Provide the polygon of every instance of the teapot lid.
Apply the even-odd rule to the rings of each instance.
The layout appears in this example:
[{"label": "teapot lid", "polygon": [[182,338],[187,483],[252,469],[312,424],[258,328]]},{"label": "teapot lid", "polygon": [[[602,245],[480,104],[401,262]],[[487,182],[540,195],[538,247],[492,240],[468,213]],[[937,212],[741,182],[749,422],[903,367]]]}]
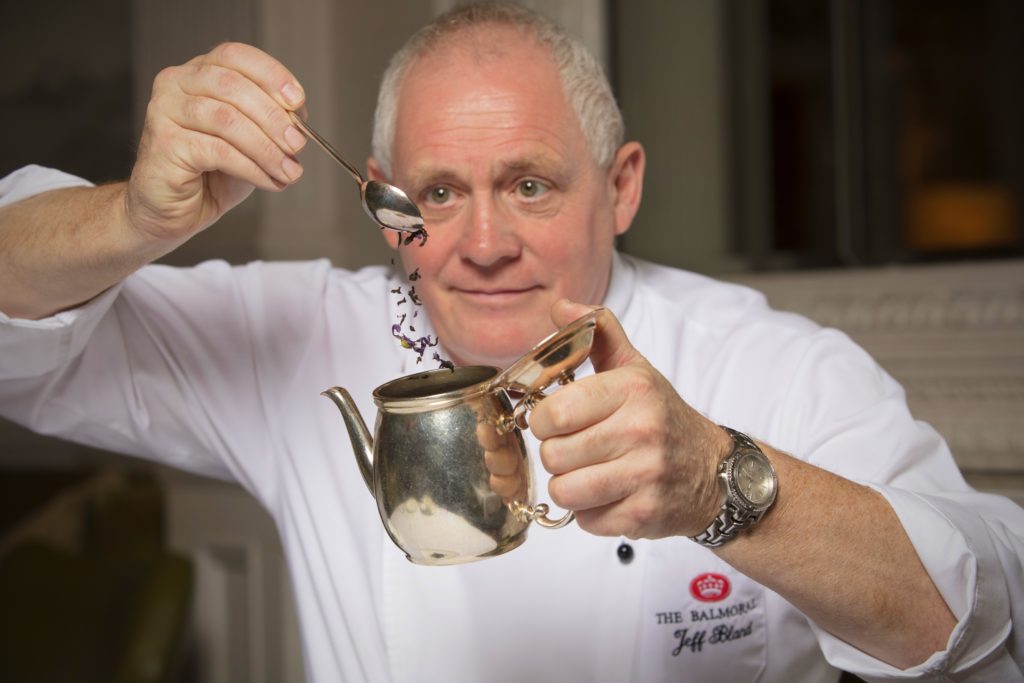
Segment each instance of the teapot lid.
[{"label": "teapot lid", "polygon": [[509,392],[527,394],[542,391],[554,382],[564,383],[572,379],[573,373],[589,355],[593,341],[596,319],[604,308],[597,308],[575,320],[548,336],[491,381],[489,388],[501,387]]}]

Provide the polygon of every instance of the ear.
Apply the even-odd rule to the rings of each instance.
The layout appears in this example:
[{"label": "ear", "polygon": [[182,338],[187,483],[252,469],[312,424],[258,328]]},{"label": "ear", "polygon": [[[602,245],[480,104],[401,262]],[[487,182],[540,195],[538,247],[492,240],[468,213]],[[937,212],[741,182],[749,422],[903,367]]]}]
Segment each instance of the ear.
[{"label": "ear", "polygon": [[[368,158],[366,166],[368,180],[389,182],[382,170],[379,162],[372,156]],[[380,232],[385,241],[391,249],[398,249],[401,238],[401,234],[393,230],[383,229]]]},{"label": "ear", "polygon": [[374,156],[369,156],[366,166],[368,179],[380,182],[381,181],[387,182],[388,180],[383,173],[380,164]]},{"label": "ear", "polygon": [[628,230],[640,205],[645,165],[645,152],[640,143],[632,141],[624,144],[618,149],[609,170],[609,191],[612,198],[615,215],[615,234],[619,236]]}]

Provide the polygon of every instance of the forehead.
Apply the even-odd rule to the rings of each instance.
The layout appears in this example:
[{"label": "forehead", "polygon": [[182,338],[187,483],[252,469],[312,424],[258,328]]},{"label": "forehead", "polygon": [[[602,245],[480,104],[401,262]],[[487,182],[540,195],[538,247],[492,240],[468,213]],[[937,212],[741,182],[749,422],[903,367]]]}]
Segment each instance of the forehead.
[{"label": "forehead", "polygon": [[569,156],[585,151],[585,142],[576,117],[565,95],[560,76],[549,51],[521,29],[505,27],[484,27],[462,32],[447,37],[412,64],[400,86],[393,155],[396,164],[447,153],[466,155],[476,150],[493,154],[522,152],[531,147],[535,153]]},{"label": "forehead", "polygon": [[413,60],[403,81],[401,97],[411,92],[415,85],[435,74],[444,79],[474,79],[482,75],[501,75],[504,79],[519,73],[520,87],[531,81],[542,81],[546,89],[555,86],[551,96],[561,93],[561,82],[550,49],[540,44],[532,33],[521,27],[488,24],[461,29],[440,38]]}]

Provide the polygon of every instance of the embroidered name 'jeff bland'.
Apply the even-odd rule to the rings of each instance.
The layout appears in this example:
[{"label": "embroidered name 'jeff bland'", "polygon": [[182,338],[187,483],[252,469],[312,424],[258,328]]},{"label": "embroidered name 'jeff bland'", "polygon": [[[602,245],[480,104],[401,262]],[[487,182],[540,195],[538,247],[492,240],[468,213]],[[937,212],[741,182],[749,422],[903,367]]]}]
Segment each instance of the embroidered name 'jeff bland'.
[{"label": "embroidered name 'jeff bland'", "polygon": [[672,652],[673,656],[678,656],[684,649],[689,648],[691,652],[698,652],[702,651],[704,644],[713,645],[738,640],[751,635],[753,631],[753,622],[749,621],[745,626],[738,627],[728,624],[721,624],[710,629],[696,629],[691,632],[689,628],[675,630],[674,637],[678,639],[678,643]]},{"label": "embroidered name 'jeff bland'", "polygon": [[[700,653],[707,646],[714,646],[737,641],[752,635],[754,628],[754,621],[751,617],[743,618],[758,608],[758,598],[750,598],[730,603],[685,610],[656,612],[654,616],[657,625],[686,625],[674,630],[672,656],[678,656],[683,652]],[[731,593],[728,578],[717,574],[705,574],[696,578],[691,585],[691,594],[698,600],[704,602],[724,601]]]}]

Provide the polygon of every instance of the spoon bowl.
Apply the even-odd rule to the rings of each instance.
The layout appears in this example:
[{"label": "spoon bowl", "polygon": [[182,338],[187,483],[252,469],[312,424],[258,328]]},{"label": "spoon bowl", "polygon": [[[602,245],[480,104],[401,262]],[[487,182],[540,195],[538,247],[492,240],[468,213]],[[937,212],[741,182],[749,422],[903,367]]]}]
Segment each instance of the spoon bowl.
[{"label": "spoon bowl", "polygon": [[409,232],[423,232],[424,221],[417,207],[402,190],[390,184],[371,180],[367,180],[360,185],[363,209],[382,227],[394,230]]}]

